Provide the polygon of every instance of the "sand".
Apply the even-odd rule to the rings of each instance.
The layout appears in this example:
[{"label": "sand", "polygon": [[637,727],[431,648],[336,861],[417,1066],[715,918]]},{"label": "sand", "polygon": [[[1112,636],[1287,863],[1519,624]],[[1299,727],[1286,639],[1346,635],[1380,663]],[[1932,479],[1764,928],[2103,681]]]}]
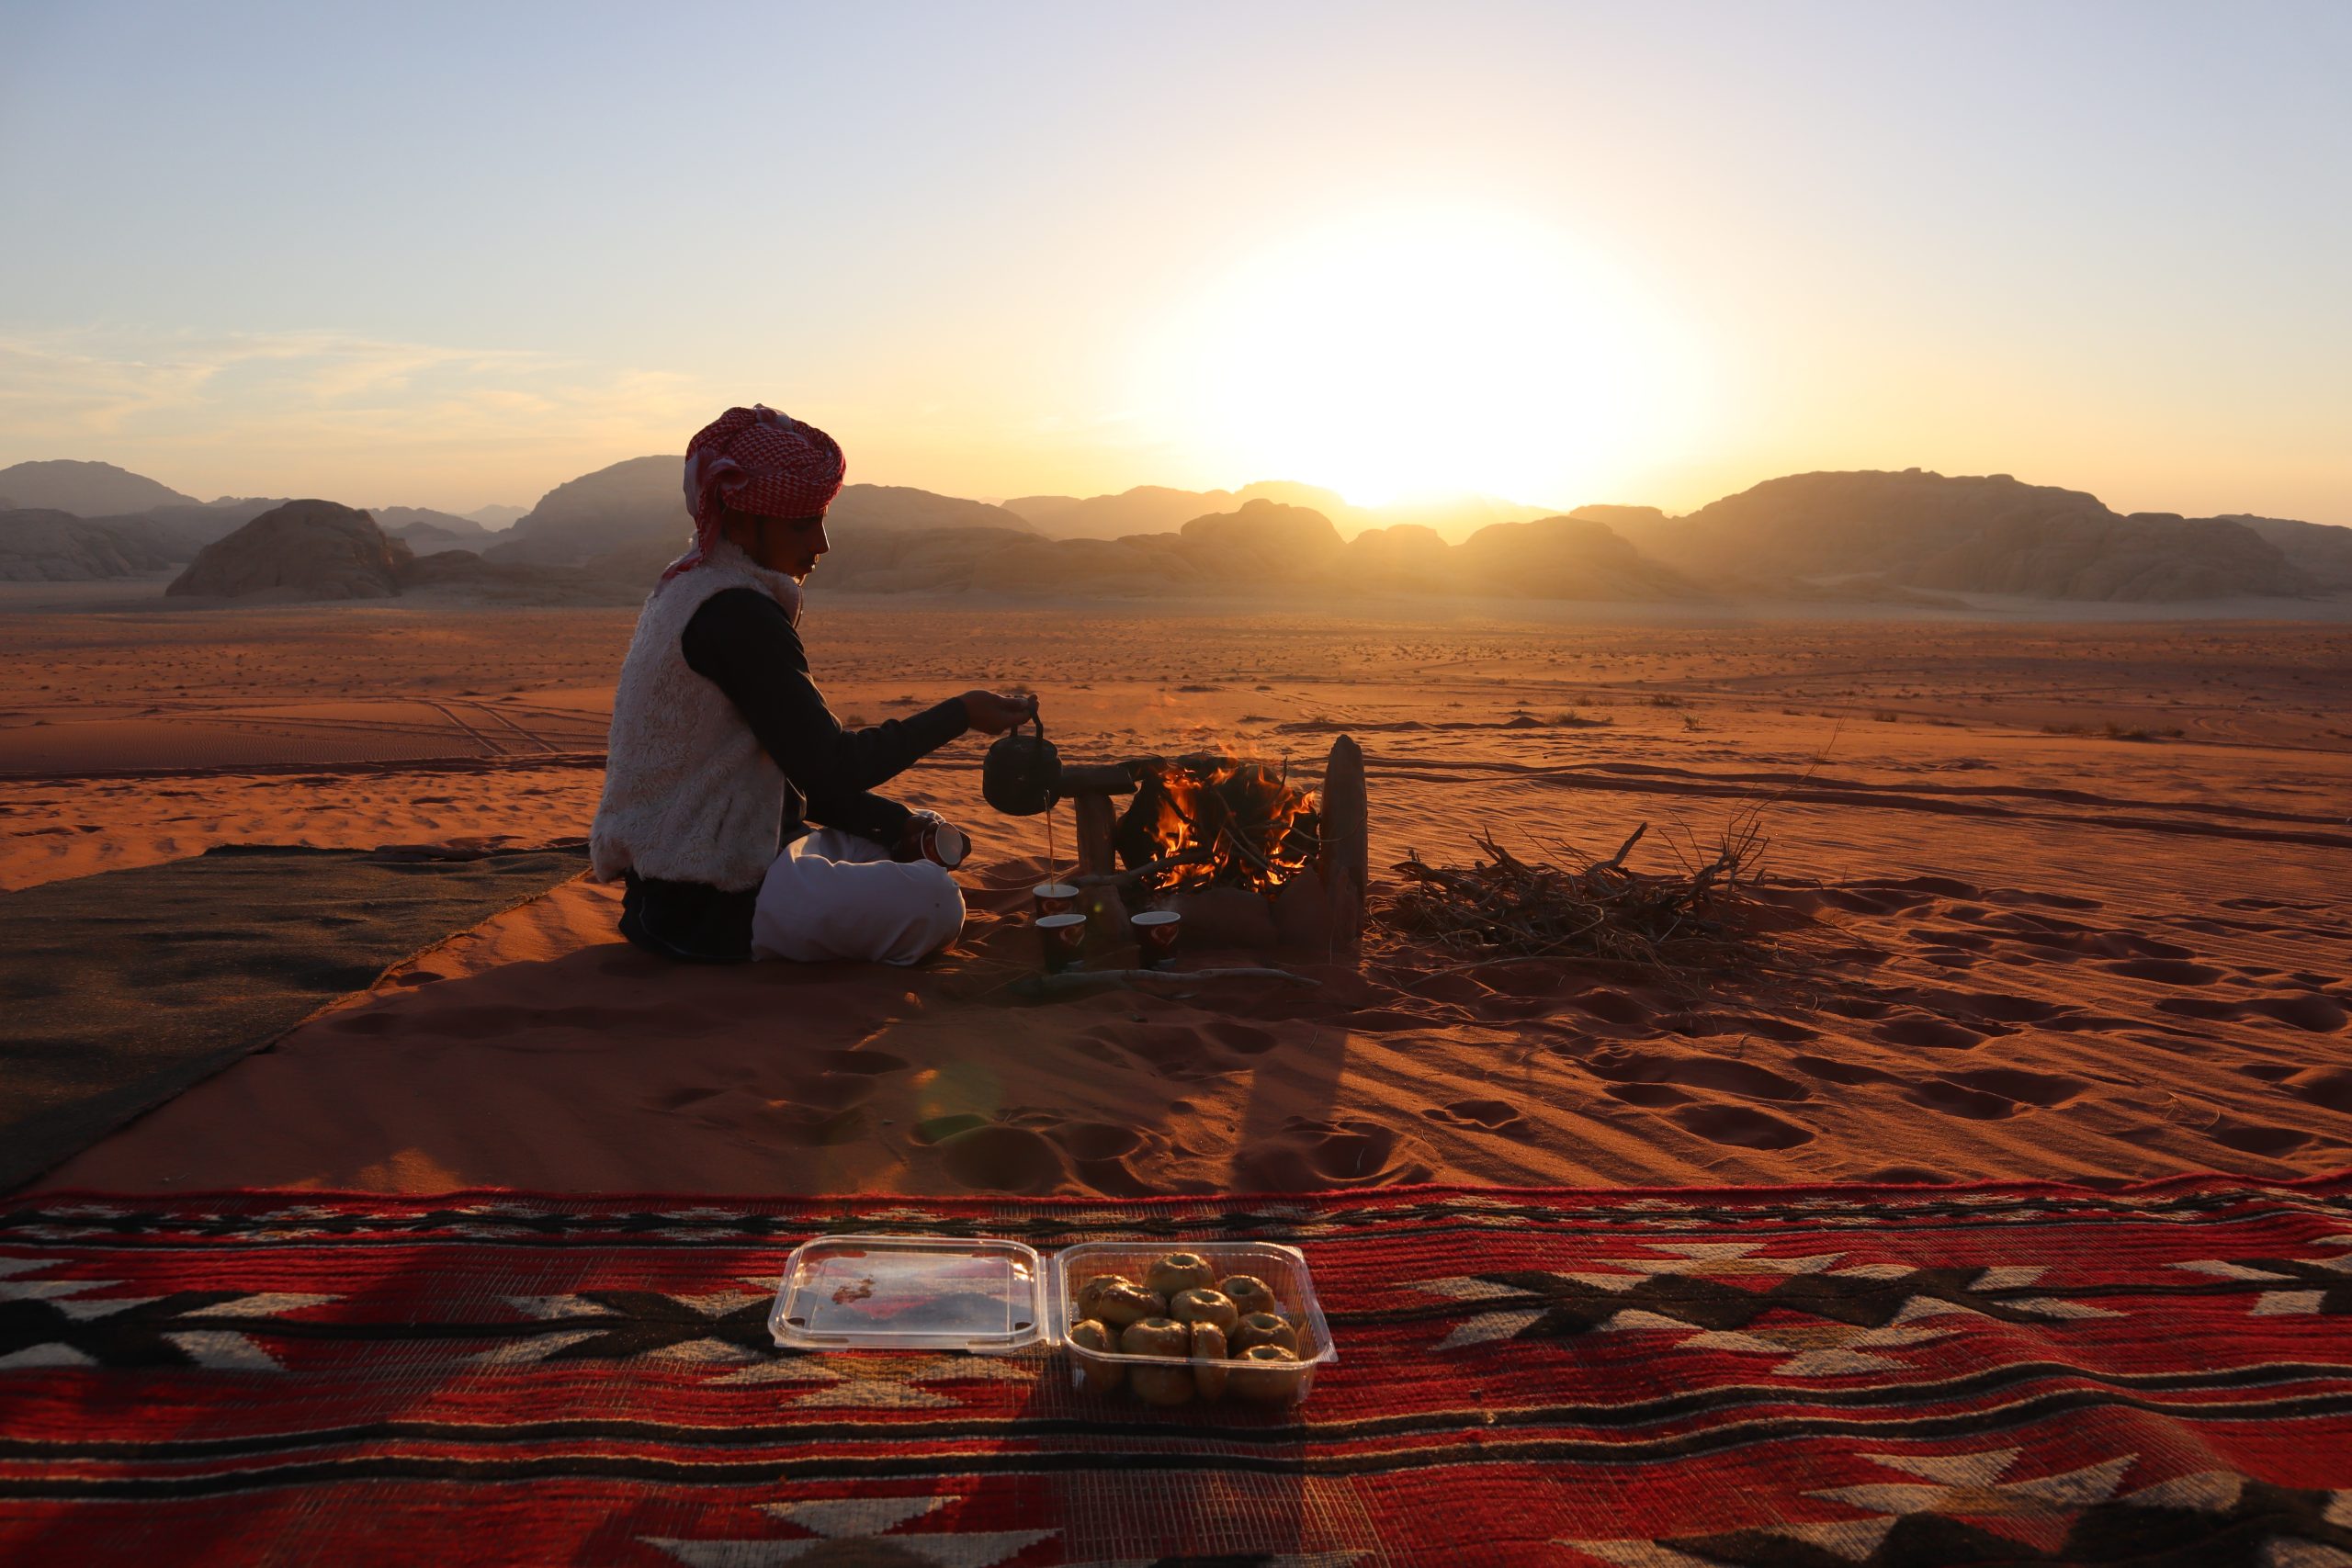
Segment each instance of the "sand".
[{"label": "sand", "polygon": [[[2352,1163],[2351,953],[2352,634],[2339,625],[2018,625],[1942,620],[1521,619],[1487,608],[1434,619],[818,600],[808,637],[837,711],[870,721],[974,684],[1035,686],[1065,754],[1090,761],[1222,739],[1312,769],[1341,727],[1368,750],[1375,867],[1406,852],[1462,861],[1479,828],[1529,850],[1564,840],[1605,851],[1638,822],[1704,837],[1761,801],[1779,885],[1767,894],[1786,974],[1768,984],[1552,963],[1476,970],[1377,931],[1364,967],[1296,962],[1317,987],[1243,982],[1028,1004],[1007,987],[1031,966],[1023,891],[1046,867],[1043,822],[998,819],[978,800],[978,740],[965,740],[903,779],[903,797],[956,814],[978,839],[966,937],[928,965],[672,969],[617,941],[612,891],[579,882],[453,940],[51,1174],[44,1185],[142,1190],[252,1185],[687,1192],[1298,1190],[1427,1180],[1571,1185],[2143,1178],[2198,1169],[2280,1177]],[[2,621],[0,887],[166,859],[217,842],[548,841],[583,833],[601,777],[592,752],[630,615],[605,610],[482,612],[369,606],[170,616],[63,612]],[[172,747],[199,731],[244,737],[245,759]],[[15,742],[65,725],[34,773]]]}]

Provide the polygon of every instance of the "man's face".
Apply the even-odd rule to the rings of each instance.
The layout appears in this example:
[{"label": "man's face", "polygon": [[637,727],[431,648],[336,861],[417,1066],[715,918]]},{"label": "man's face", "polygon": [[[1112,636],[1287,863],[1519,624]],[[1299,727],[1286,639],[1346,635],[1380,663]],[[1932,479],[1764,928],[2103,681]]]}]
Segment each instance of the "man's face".
[{"label": "man's face", "polygon": [[798,519],[756,518],[749,552],[756,563],[766,570],[781,572],[801,582],[812,572],[819,558],[831,549],[822,515]]}]

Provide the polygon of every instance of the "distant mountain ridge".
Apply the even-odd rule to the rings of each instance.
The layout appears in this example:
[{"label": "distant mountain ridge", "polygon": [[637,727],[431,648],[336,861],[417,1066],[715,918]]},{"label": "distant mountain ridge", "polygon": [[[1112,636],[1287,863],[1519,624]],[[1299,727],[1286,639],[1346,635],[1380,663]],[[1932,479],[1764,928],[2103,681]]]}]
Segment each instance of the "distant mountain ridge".
[{"label": "distant mountain ridge", "polygon": [[2352,527],[2231,513],[2219,520],[2245,525],[2277,547],[2290,564],[2324,592],[2352,591]]},{"label": "distant mountain ridge", "polygon": [[[678,457],[657,456],[628,459],[558,485],[513,527],[510,539],[483,552],[487,559],[521,564],[577,565],[614,552],[660,545],[676,554],[692,539],[693,522],[685,507]],[[1029,523],[1001,507],[906,487],[853,484],[845,486],[827,514],[832,530],[843,535],[861,530],[997,528],[1025,534],[1035,532]]]},{"label": "distant mountain ridge", "polygon": [[[1627,601],[1765,598],[1950,603],[1952,592],[2095,602],[2154,603],[2352,592],[2352,528],[2247,515],[2118,514],[2087,492],[2023,483],[2007,475],[1948,477],[1915,468],[1784,475],[1677,518],[1645,506],[1596,505],[1548,516],[1476,498],[1460,505],[1498,513],[1454,543],[1428,522],[1386,522],[1328,491],[1282,480],[1203,492],[1144,486],[1111,497],[1021,497],[1001,506],[901,486],[848,485],[830,513],[834,548],[820,570],[825,584],[856,592],[1023,591],[1119,596],[1196,593],[1452,594]],[[674,457],[631,458],[556,486],[503,535],[454,513],[399,506],[356,514],[419,558],[403,581],[485,585],[539,603],[635,591],[691,536]],[[87,503],[125,494],[176,497],[139,511],[90,517],[59,506],[0,509],[0,580],[75,580],[131,574],[178,564],[287,501],[231,497],[202,504],[111,464],[23,463],[0,472],[0,495],[27,477]],[[1106,538],[1093,533],[1130,519],[1147,525]]]},{"label": "distant mountain ridge", "polygon": [[405,539],[420,555],[450,548],[481,548],[503,536],[471,518],[427,508],[388,506],[367,509],[387,536]]},{"label": "distant mountain ridge", "polygon": [[1770,479],[1678,519],[1612,508],[1611,525],[1645,556],[1706,581],[1747,584],[1749,592],[1869,579],[1891,587],[2087,601],[2169,602],[2243,596],[2290,596],[2315,588],[2277,547],[2243,524],[2220,518],[2187,519],[2172,513],[2117,514],[2086,492],[2022,483],[2010,476],[1951,477],[1916,469],[1810,473]]},{"label": "distant mountain ridge", "polygon": [[1463,536],[1496,523],[1529,521],[1557,513],[1552,509],[1476,496],[1375,507],[1356,506],[1335,491],[1288,480],[1265,480],[1227,491],[1193,491],[1144,485],[1118,494],[1081,498],[1054,495],[1019,497],[1003,502],[1004,508],[1035,524],[1038,531],[1053,538],[1114,538],[1131,534],[1163,532],[1194,517],[1227,512],[1258,500],[1306,507],[1320,513],[1347,536],[1373,528],[1416,525],[1446,535]]},{"label": "distant mountain ridge", "polygon": [[0,492],[13,508],[50,510],[87,517],[126,514],[161,506],[198,505],[198,500],[147,478],[104,462],[66,459],[24,461],[0,470]]}]

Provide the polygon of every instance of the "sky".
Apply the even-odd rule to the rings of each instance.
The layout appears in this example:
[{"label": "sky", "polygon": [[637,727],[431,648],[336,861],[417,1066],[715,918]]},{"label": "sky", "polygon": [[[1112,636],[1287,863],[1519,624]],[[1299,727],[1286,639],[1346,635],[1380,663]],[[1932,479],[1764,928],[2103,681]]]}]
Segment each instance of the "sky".
[{"label": "sky", "polygon": [[826,427],[848,450],[851,479],[989,498],[1298,479],[1371,504],[1473,491],[1552,507],[1615,502],[1684,511],[1782,472],[1916,466],[2088,489],[2120,511],[2247,512],[2352,525],[2352,4],[1968,3],[1080,5],[194,5],[0,0],[0,459],[95,457],[198,494],[319,494],[361,505],[527,504],[557,482],[625,457],[674,450],[727,405],[762,400]]}]

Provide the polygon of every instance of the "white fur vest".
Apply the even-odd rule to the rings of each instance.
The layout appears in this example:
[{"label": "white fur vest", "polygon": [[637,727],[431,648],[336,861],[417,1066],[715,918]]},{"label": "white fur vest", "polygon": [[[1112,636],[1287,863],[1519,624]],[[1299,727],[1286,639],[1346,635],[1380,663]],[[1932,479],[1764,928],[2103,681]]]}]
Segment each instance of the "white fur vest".
[{"label": "white fur vest", "polygon": [[619,678],[609,734],[606,780],[590,837],[594,875],[608,883],[632,868],[640,877],[700,883],[732,891],[758,886],[777,852],[787,787],[786,777],[721,688],[686,665],[680,643],[688,622],[704,602],[729,588],[753,587],[775,599],[798,622],[800,589],[788,576],[762,570],[737,546],[724,541],[697,566],[657,585],[643,605]]}]

